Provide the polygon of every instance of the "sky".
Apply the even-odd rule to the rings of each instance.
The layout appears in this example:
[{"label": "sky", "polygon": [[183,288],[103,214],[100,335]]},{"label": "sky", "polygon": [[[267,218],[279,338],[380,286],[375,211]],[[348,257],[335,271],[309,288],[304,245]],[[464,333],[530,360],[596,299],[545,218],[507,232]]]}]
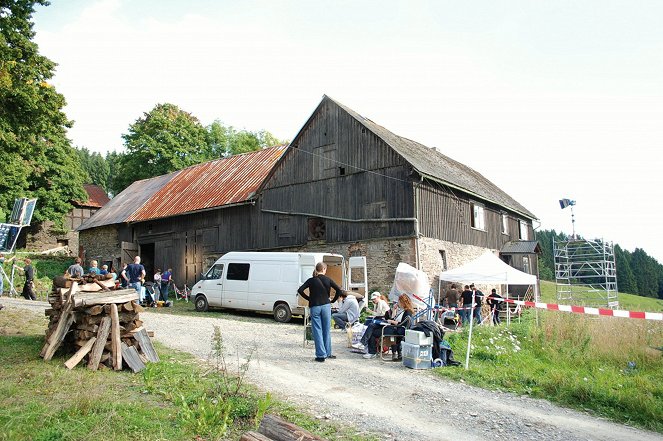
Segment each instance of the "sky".
[{"label": "sky", "polygon": [[52,83],[67,99],[66,115],[76,122],[68,134],[74,145],[101,152],[123,150],[122,137],[132,123],[159,103],[170,102],[195,115],[205,126],[217,119],[241,129],[269,131],[279,138],[292,140],[325,94],[395,133],[430,146],[484,174],[538,217],[541,228],[572,233],[570,208],[560,209],[558,199],[575,199],[575,231],[586,238],[612,241],[631,251],[638,246],[663,264],[663,236],[659,230],[663,213],[658,192],[663,190],[663,57],[663,2],[634,0],[538,1],[534,0],[398,1],[160,0],[51,0],[51,6],[38,6],[34,16],[36,36],[42,54],[59,64]]}]

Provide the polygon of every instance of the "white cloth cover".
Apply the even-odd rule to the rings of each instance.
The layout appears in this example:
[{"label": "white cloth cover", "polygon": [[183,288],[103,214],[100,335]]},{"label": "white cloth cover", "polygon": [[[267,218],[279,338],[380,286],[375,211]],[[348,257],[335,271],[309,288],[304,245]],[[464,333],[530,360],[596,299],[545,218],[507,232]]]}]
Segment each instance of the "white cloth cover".
[{"label": "white cloth cover", "polygon": [[440,279],[449,282],[480,283],[486,283],[514,285],[536,285],[537,279],[535,275],[528,274],[518,270],[505,263],[491,252],[487,252],[474,260],[460,267],[440,273]]}]

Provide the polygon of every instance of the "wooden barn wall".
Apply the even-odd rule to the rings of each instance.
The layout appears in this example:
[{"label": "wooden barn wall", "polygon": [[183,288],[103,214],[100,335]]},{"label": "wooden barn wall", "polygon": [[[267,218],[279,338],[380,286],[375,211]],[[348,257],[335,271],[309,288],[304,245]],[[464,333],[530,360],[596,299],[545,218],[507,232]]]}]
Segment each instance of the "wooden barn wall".
[{"label": "wooden barn wall", "polygon": [[[363,219],[413,218],[414,208],[410,168],[399,156],[378,137],[366,129],[356,120],[333,103],[325,102],[319,109],[295,141],[294,146],[276,168],[262,193],[261,208],[290,213],[306,213],[319,216],[354,220]],[[347,222],[329,219],[325,221],[327,242],[333,243],[375,238],[412,236],[414,231],[414,221],[367,222]],[[308,218],[302,215],[280,215],[277,220],[278,242],[275,246],[292,246],[304,244],[308,239]]]},{"label": "wooden barn wall", "polygon": [[[531,221],[503,209],[495,205],[472,199],[468,196],[458,191],[451,192],[440,184],[425,181],[417,185],[416,191],[418,199],[418,210],[420,222],[420,233],[424,236],[448,241],[473,245],[486,248],[499,250],[506,242],[519,239],[519,223],[521,219],[527,222],[530,240],[534,240]],[[485,217],[485,230],[480,230],[472,227],[472,215],[470,206],[472,202],[478,202],[483,204]],[[505,211],[508,216],[508,234],[502,234],[502,215]]]}]

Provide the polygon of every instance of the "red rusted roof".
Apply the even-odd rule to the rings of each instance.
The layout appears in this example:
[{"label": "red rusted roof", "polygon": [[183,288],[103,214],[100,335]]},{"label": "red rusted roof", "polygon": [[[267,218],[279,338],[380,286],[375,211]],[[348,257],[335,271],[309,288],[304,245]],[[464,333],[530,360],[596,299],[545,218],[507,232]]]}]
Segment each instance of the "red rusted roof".
[{"label": "red rusted roof", "polygon": [[84,188],[88,196],[88,200],[85,202],[76,202],[75,204],[79,206],[87,207],[100,208],[104,206],[110,200],[107,194],[103,188],[95,184],[85,184]]},{"label": "red rusted roof", "polygon": [[276,163],[288,147],[283,145],[195,165],[180,171],[165,185],[155,192],[146,203],[127,218],[126,223],[166,217],[247,201],[254,195]]}]

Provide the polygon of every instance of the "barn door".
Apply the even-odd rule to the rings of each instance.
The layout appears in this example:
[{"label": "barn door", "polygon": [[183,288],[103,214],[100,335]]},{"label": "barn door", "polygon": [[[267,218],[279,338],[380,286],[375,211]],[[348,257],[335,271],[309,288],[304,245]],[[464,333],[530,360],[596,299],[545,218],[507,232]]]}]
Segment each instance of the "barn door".
[{"label": "barn door", "polygon": [[133,263],[134,259],[139,253],[138,243],[128,242],[121,242],[121,260],[120,264],[123,263]]}]

